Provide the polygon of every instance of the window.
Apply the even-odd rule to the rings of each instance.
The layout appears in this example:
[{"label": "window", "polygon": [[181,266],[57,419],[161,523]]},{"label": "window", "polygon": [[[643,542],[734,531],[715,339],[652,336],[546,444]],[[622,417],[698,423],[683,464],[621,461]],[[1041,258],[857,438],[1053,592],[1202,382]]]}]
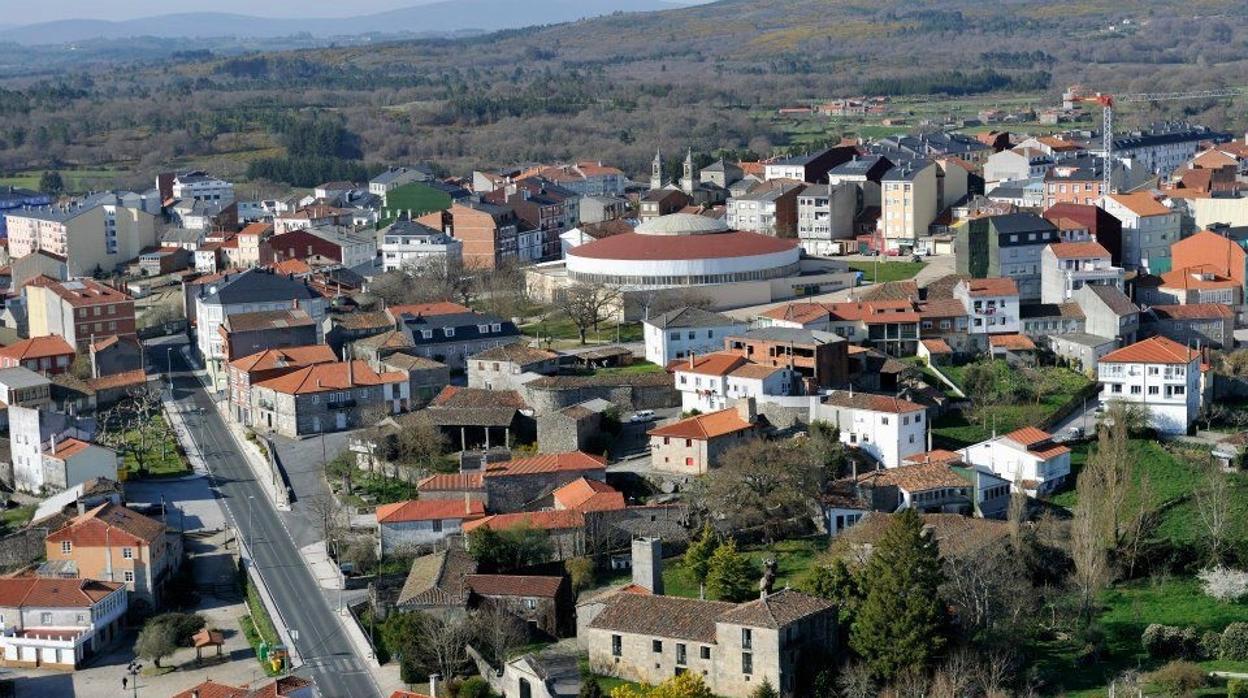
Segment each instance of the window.
[{"label": "window", "polygon": [[620,657],[622,654],[622,639],[620,635],[611,635],[611,654],[615,657]]},{"label": "window", "polygon": [[1129,392],[1133,395],[1137,395],[1141,393],[1141,387],[1137,385],[1132,385]]},{"label": "window", "polygon": [[524,598],[524,604],[527,610],[535,610],[537,607],[537,600],[534,598]]},{"label": "window", "polygon": [[889,423],[889,417],[885,416],[886,417],[881,417],[881,424],[884,425],[888,425]]},{"label": "window", "polygon": [[676,646],[676,665],[683,665],[687,664],[687,652],[686,645],[679,642]]},{"label": "window", "polygon": [[52,623],[52,614],[49,612],[40,612],[40,622],[46,625]]},{"label": "window", "polygon": [[741,658],[741,667],[742,673],[747,675],[752,674],[752,653],[748,652],[743,652]]},{"label": "window", "polygon": [[700,655],[701,659],[705,660],[709,660],[711,657],[711,648],[708,646],[702,646],[700,649]]},{"label": "window", "polygon": [[741,645],[743,649],[752,649],[752,629],[748,628],[742,628],[741,633]]},{"label": "window", "polygon": [[133,548],[129,547],[123,547],[122,550],[123,559],[134,559]]},{"label": "window", "polygon": [[433,335],[432,330],[421,330],[422,338],[427,339],[431,339]]},{"label": "window", "polygon": [[131,570],[125,570],[123,576],[124,582],[131,583],[135,581],[134,572]]},{"label": "window", "polygon": [[455,336],[455,328],[451,327],[447,327],[443,329],[445,337],[451,337]]},{"label": "window", "polygon": [[1148,386],[1148,395],[1152,396],[1160,394],[1160,390],[1159,386]]},{"label": "window", "polygon": [[662,641],[657,639],[652,641],[652,651],[655,653],[661,653],[663,648],[662,645]]},{"label": "window", "polygon": [[61,550],[62,554],[70,554],[72,551],[72,543],[69,541],[63,541],[61,544]]},{"label": "window", "polygon": [[438,533],[443,532],[443,521],[439,519],[435,519],[431,521],[433,532]]}]

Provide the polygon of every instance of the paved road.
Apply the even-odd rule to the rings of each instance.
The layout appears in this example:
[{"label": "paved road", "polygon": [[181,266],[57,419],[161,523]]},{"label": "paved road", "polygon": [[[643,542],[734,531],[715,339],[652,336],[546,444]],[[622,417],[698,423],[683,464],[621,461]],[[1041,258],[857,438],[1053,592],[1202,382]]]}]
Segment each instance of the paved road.
[{"label": "paved road", "polygon": [[[328,698],[367,698],[381,694],[362,659],[355,654],[353,646],[343,632],[336,615],[309,572],[292,540],[262,488],[256,481],[207,393],[195,378],[181,377],[174,380],[174,399],[205,408],[201,415],[187,415],[186,424],[193,438],[202,451],[218,493],[236,525],[251,544],[254,558],[281,614],[280,622],[299,634],[295,644],[305,664],[296,673],[306,674],[316,681],[321,696]],[[155,351],[170,352],[169,360],[175,372],[192,371],[175,345],[163,345]]]}]

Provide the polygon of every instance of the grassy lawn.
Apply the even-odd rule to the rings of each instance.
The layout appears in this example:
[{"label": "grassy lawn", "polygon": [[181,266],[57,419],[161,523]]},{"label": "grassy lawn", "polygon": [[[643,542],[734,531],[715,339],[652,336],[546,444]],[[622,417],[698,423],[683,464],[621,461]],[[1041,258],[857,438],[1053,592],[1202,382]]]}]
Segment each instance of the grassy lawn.
[{"label": "grassy lawn", "polygon": [[35,505],[26,505],[6,509],[0,513],[0,534],[6,534],[17,530],[25,526],[33,516],[35,509]]},{"label": "grassy lawn", "polygon": [[598,368],[592,371],[593,375],[601,376],[624,375],[641,375],[657,373],[664,373],[666,369],[662,367],[647,361],[637,361],[627,366]]},{"label": "grassy lawn", "polygon": [[863,283],[875,283],[906,280],[914,277],[922,269],[927,265],[923,262],[895,261],[878,261],[878,278],[876,274],[877,263],[872,261],[852,261],[847,264],[851,269],[863,272]]},{"label": "grassy lawn", "polygon": [[[271,647],[281,641],[273,622],[264,606],[257,589],[249,579],[245,579],[245,595],[249,614],[240,617],[238,622],[245,637],[256,653],[257,661],[260,656],[260,646],[262,642],[266,643]],[[281,672],[273,672],[268,664],[261,662],[262,666],[266,674],[270,676],[277,675]]]},{"label": "grassy lawn", "polygon": [[[824,536],[779,541],[770,546],[749,547],[742,552],[761,572],[764,560],[773,558],[777,561],[776,590],[787,586],[796,587],[822,552],[826,551],[828,542]],[[699,586],[686,569],[681,558],[664,559],[663,580],[666,595],[694,598],[699,597]]]},{"label": "grassy lawn", "polygon": [[[1199,634],[1205,631],[1222,631],[1230,622],[1248,622],[1248,604],[1223,603],[1204,595],[1197,580],[1186,578],[1142,580],[1114,588],[1104,593],[1099,621],[1105,632],[1105,658],[1094,664],[1080,664],[1075,661],[1075,649],[1069,641],[1053,640],[1036,647],[1036,666],[1046,683],[1045,694],[1056,695],[1064,688],[1069,696],[1101,696],[1108,680],[1126,669],[1139,668],[1146,671],[1156,668],[1165,662],[1152,659],[1143,652],[1140,636],[1149,623],[1194,627]],[[1248,671],[1248,662],[1231,662],[1212,660],[1199,663],[1208,670]]]},{"label": "grassy lawn", "polygon": [[420,183],[412,183],[398,187],[386,194],[386,206],[382,211],[383,217],[376,226],[380,229],[388,225],[396,219],[401,211],[405,214],[410,210],[414,218],[428,212],[447,209],[453,204],[450,196],[440,191]]},{"label": "grassy lawn", "polygon": [[341,497],[342,502],[347,505],[356,506],[378,505],[413,499],[417,495],[415,484],[395,479],[373,476],[357,472],[352,472],[352,493]]},{"label": "grassy lawn", "polygon": [[[1041,424],[1064,405],[1089,383],[1088,379],[1080,373],[1063,368],[1047,367],[1038,370],[1055,379],[1056,389],[1042,398],[1039,402],[993,405],[990,410],[984,410],[984,418],[978,422],[972,421],[969,416],[958,412],[950,412],[933,421],[933,437],[939,446],[956,449],[991,438],[994,427],[998,435],[1006,433],[1025,426]],[[963,378],[967,366],[941,366],[941,372],[962,389],[964,393],[971,395],[963,386]]]},{"label": "grassy lawn", "polygon": [[[118,170],[104,169],[83,169],[79,170],[60,170],[67,194],[79,194],[91,191],[109,188],[115,186],[120,178],[124,177],[127,173]],[[0,177],[0,186],[12,186],[34,190],[38,190],[40,179],[45,170],[19,172],[7,177]]]},{"label": "grassy lawn", "polygon": [[[579,335],[576,327],[563,311],[556,311],[540,321],[524,325],[519,328],[524,334],[546,340],[571,340],[574,344],[579,344]],[[643,341],[644,335],[641,322],[618,324],[618,340],[617,336],[617,325],[613,322],[601,323],[596,333],[592,328],[587,334],[587,343],[600,344],[638,342]]]},{"label": "grassy lawn", "polygon": [[128,472],[146,477],[166,477],[183,475],[190,472],[189,462],[179,452],[176,439],[172,431],[165,422],[163,415],[155,414],[148,418],[154,422],[148,431],[145,445],[142,435],[135,429],[128,430],[122,437],[127,447],[124,451],[124,466]]}]

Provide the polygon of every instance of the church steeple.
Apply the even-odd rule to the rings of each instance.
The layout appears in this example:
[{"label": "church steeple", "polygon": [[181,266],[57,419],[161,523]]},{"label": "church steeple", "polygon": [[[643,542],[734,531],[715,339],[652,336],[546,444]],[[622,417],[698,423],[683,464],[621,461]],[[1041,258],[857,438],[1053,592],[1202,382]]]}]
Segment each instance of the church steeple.
[{"label": "church steeple", "polygon": [[692,194],[695,189],[700,185],[700,179],[699,172],[695,167],[691,148],[688,148],[686,156],[683,165],[683,172],[681,182],[681,188],[688,194]]},{"label": "church steeple", "polygon": [[663,177],[663,166],[661,149],[656,149],[656,153],[652,165],[652,169],[650,183],[650,187],[653,191],[664,187]]}]

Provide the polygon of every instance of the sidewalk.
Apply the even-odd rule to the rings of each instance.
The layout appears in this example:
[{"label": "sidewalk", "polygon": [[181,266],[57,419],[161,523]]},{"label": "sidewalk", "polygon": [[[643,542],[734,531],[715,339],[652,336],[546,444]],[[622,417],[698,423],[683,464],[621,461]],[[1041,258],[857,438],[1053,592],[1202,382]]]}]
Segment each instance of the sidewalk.
[{"label": "sidewalk", "polygon": [[333,590],[339,590],[344,588],[344,580],[338,569],[337,565],[330,559],[325,541],[318,541],[298,549],[314,578],[322,589]]}]

